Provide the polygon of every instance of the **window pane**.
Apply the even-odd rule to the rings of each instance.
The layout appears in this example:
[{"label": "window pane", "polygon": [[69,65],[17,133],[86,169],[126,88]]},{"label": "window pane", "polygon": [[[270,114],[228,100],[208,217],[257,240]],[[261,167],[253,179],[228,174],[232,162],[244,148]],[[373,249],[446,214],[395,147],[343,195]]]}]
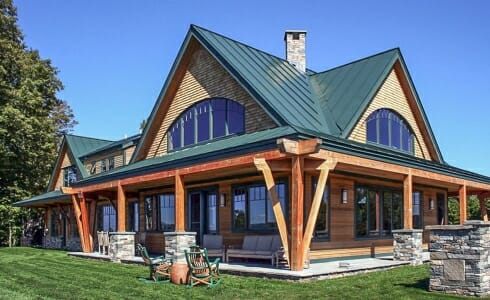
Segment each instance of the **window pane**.
[{"label": "window pane", "polygon": [[214,99],[216,100],[211,100],[212,110],[213,110],[212,114],[213,120],[213,138],[217,138],[226,135],[226,130],[225,126],[226,118],[226,100],[222,99]]},{"label": "window pane", "polygon": [[[276,221],[272,206],[272,202],[268,194],[268,190],[264,187],[266,191],[267,197],[266,210],[267,220],[268,226],[273,227],[277,227]],[[276,190],[283,214],[286,215],[285,183],[279,183],[277,184],[276,185]]]},{"label": "window pane", "polygon": [[246,202],[246,193],[244,188],[238,188],[234,190],[233,201],[233,227],[237,229],[245,229],[246,227],[246,212],[245,208]]},{"label": "window pane", "polygon": [[391,235],[393,217],[392,196],[392,192],[384,192],[383,195],[383,213],[382,217],[383,221],[383,230],[382,235],[384,236]]},{"label": "window pane", "polygon": [[113,232],[117,230],[116,225],[116,212],[113,206],[111,205],[105,205],[107,206],[103,206],[103,225],[102,227],[103,231]]},{"label": "window pane", "polygon": [[412,205],[413,219],[413,228],[416,229],[422,229],[422,204],[421,193],[419,192],[413,192],[413,197],[412,201],[413,201]]},{"label": "window pane", "polygon": [[175,226],[175,200],[173,194],[165,194],[157,196],[159,200],[160,220],[160,230],[165,231],[170,231],[174,230]]},{"label": "window pane", "polygon": [[216,194],[209,194],[207,197],[207,232],[209,233],[213,233],[217,232],[217,198]]},{"label": "window pane", "polygon": [[180,121],[179,121],[174,124],[170,131],[170,138],[169,145],[171,146],[171,150],[180,148],[182,146],[181,143],[181,126]]},{"label": "window pane", "polygon": [[363,188],[357,188],[356,191],[356,203],[357,207],[356,214],[356,236],[360,237],[367,236],[367,204],[368,200],[367,195],[367,190]]},{"label": "window pane", "polygon": [[201,142],[204,141],[209,140],[210,136],[210,131],[209,116],[210,112],[209,105],[209,101],[204,101],[206,102],[201,103],[196,107],[197,117],[197,123],[198,129],[197,142]]},{"label": "window pane", "polygon": [[153,205],[152,197],[146,197],[144,201],[145,215],[145,229],[148,230],[146,231],[153,230]]},{"label": "window pane", "polygon": [[402,150],[409,152],[410,146],[410,133],[408,129],[404,126],[402,128]]},{"label": "window pane", "polygon": [[379,142],[380,144],[389,146],[389,120],[386,118],[381,118],[378,120],[379,124]]},{"label": "window pane", "polygon": [[396,149],[401,149],[400,141],[401,137],[401,129],[399,121],[399,119],[397,118],[391,120],[391,147],[395,148]]},{"label": "window pane", "polygon": [[371,120],[367,122],[367,141],[377,143],[377,129],[376,125],[377,123],[377,119],[371,119]]},{"label": "window pane", "polygon": [[184,135],[184,146],[187,146],[195,143],[195,130],[194,125],[194,111],[192,108],[191,111],[187,112],[183,117]]},{"label": "window pane", "polygon": [[249,193],[249,223],[251,227],[259,225],[264,225],[266,220],[265,209],[265,202],[266,198],[265,191],[265,186],[260,186],[258,187],[250,187],[248,191]]},{"label": "window pane", "polygon": [[379,196],[377,192],[373,191],[368,191],[368,201],[367,205],[368,211],[368,235],[372,237],[378,236],[379,234],[379,225],[378,218],[379,210],[378,212],[379,206]]},{"label": "window pane", "polygon": [[241,133],[244,132],[244,110],[243,106],[238,103],[234,101],[228,101],[228,130],[229,134],[237,133]]},{"label": "window pane", "polygon": [[[329,187],[330,186],[326,185],[323,194],[315,227],[314,237],[320,239],[327,239],[329,236],[329,213],[328,209],[329,205],[328,206]],[[317,184],[315,182],[314,187],[314,192],[317,188]]]},{"label": "window pane", "polygon": [[393,195],[393,223],[392,228],[395,229],[402,229],[403,223],[403,200],[402,196],[400,192],[394,192]]}]

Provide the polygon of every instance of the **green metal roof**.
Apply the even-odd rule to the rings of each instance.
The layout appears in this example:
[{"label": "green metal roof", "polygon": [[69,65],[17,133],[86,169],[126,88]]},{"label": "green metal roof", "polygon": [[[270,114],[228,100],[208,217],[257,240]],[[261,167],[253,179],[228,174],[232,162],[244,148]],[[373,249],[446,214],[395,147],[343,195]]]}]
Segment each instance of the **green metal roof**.
[{"label": "green metal roof", "polygon": [[262,150],[277,148],[276,141],[278,138],[292,136],[298,132],[289,126],[284,126],[257,132],[224,138],[207,143],[201,144],[186,148],[157,157],[140,161],[115,169],[102,173],[97,174],[77,182],[72,186],[81,186],[97,182],[102,182],[116,179],[125,178],[136,175],[154,172],[158,169],[170,169],[186,165],[219,159]]},{"label": "green metal roof", "polygon": [[117,149],[123,149],[138,143],[139,140],[141,136],[141,134],[137,134],[132,136],[131,136],[118,141],[112,142],[109,143],[97,148],[96,149],[83,154],[80,158],[86,158],[90,156],[97,155],[98,155],[107,151],[111,151]]},{"label": "green metal roof", "polygon": [[47,203],[55,201],[64,200],[71,200],[70,195],[63,194],[60,190],[56,190],[49,192],[33,197],[29,199],[20,201],[13,204],[13,206],[22,207],[30,206],[28,207],[30,207]]}]

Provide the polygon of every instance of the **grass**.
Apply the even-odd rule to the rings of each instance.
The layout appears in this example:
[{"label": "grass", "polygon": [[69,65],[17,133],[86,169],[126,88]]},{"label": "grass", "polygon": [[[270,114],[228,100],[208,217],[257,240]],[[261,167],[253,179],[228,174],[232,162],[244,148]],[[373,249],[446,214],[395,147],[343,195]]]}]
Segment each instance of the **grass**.
[{"label": "grass", "polygon": [[457,297],[428,292],[428,266],[402,267],[386,271],[329,280],[304,282],[300,283],[277,280],[235,276],[222,274],[223,283],[212,290],[201,286],[189,289],[184,286],[165,283],[146,284],[137,278],[148,276],[148,268],[138,265],[127,265],[70,257],[63,251],[48,250],[31,248],[0,248],[0,299],[159,299],[164,297],[168,299],[449,299],[462,299]]}]

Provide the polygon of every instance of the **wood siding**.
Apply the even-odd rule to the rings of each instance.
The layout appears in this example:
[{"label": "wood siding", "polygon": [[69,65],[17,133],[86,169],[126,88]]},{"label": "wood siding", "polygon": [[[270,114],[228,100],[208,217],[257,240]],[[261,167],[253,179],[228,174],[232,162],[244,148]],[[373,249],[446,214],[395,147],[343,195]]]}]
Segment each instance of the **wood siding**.
[{"label": "wood siding", "polygon": [[[394,69],[393,69],[362,116],[352,132],[348,138],[349,139],[364,143],[367,143],[366,132],[366,120],[371,113],[381,108],[386,108],[394,110],[402,116],[408,123],[414,132],[415,138],[414,144],[415,156],[423,159],[432,160],[423,135],[408,102],[408,99],[403,90],[398,77]],[[420,126],[424,126],[422,123]]]},{"label": "wood siding", "polygon": [[132,157],[135,150],[136,146],[132,146],[123,150],[125,153],[125,160],[124,165],[129,164],[130,161]]},{"label": "wood siding", "polygon": [[150,158],[166,154],[167,150],[167,139],[166,135],[167,131],[172,124],[187,108],[200,101],[208,98],[217,97],[221,97],[231,99],[237,101],[245,107],[245,131],[248,133],[276,127],[277,125],[257,103],[215,59],[202,47],[198,47],[192,55],[191,61],[175,94],[171,101],[170,106],[164,119],[160,126],[150,147],[146,158]]}]

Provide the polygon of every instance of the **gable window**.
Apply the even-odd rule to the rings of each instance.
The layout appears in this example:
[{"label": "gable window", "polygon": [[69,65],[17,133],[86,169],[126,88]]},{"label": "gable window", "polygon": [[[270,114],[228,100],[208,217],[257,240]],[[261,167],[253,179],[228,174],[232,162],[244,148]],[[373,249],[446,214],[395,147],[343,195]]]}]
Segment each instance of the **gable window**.
[{"label": "gable window", "polygon": [[96,174],[96,161],[92,161],[91,163],[90,172],[91,175]]},{"label": "gable window", "polygon": [[110,157],[108,160],[108,169],[110,170],[114,169],[115,165],[115,162],[114,157]]},{"label": "gable window", "polygon": [[63,186],[67,187],[72,186],[70,185],[76,182],[77,182],[77,171],[76,166],[70,166],[63,169]]},{"label": "gable window", "polygon": [[106,160],[104,159],[102,160],[101,161],[101,173],[106,171],[107,169]]},{"label": "gable window", "polygon": [[414,135],[408,124],[400,115],[393,111],[388,109],[380,109],[375,111],[367,118],[366,125],[367,125],[366,134],[368,142],[383,145],[387,147],[412,154],[414,153]]},{"label": "gable window", "polygon": [[188,108],[173,124],[167,132],[168,144],[169,150],[175,150],[187,146],[229,135],[244,133],[245,127],[244,107],[240,104],[232,100],[221,98],[214,98],[202,101]]},{"label": "gable window", "polygon": [[[249,185],[242,185],[234,187],[233,192],[233,217],[233,229],[238,231],[255,230],[273,230],[277,228],[277,225],[272,207],[271,201],[266,188],[265,184],[251,184]],[[283,183],[276,183],[276,189],[280,203],[287,220],[286,209],[286,185]]]}]

